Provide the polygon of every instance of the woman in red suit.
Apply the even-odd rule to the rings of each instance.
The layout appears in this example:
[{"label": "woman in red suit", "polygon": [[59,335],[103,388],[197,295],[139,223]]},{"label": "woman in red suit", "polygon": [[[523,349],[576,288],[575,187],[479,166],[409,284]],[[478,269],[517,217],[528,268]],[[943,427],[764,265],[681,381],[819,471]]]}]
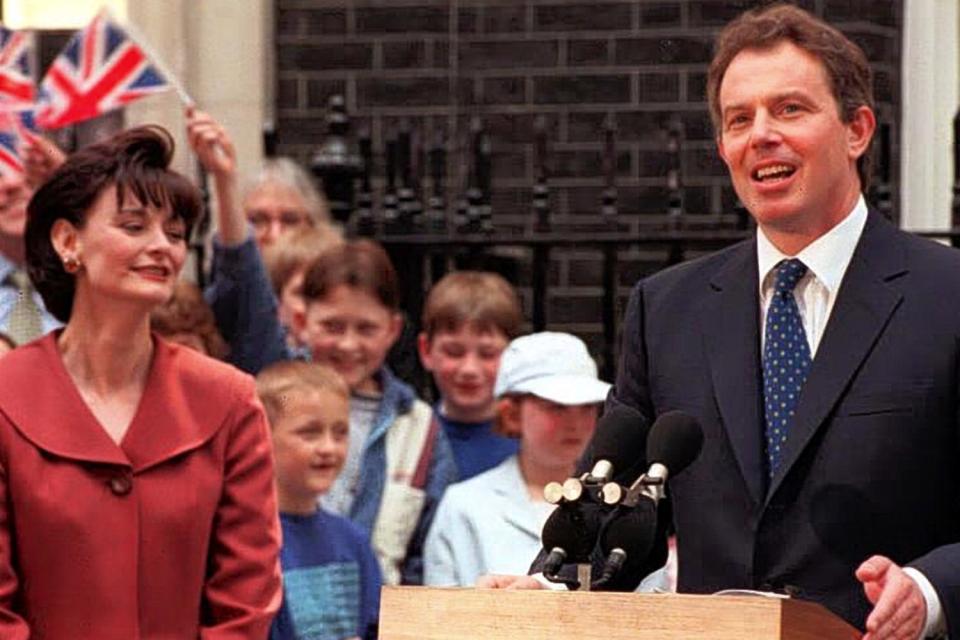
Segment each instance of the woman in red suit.
[{"label": "woman in red suit", "polygon": [[66,326],[10,354],[0,362],[0,637],[10,640],[265,638],[281,597],[278,557],[279,539],[268,430],[251,378],[227,366],[150,335],[149,312],[169,298],[185,259],[187,235],[202,206],[195,186],[168,167],[174,145],[161,128],[143,126],[75,153],[29,202],[26,246],[29,274],[47,306]]}]

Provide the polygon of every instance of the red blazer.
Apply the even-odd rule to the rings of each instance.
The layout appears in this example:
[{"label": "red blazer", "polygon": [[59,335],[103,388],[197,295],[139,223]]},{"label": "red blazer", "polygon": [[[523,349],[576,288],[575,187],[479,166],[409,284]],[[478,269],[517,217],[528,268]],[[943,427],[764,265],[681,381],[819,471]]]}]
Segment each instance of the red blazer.
[{"label": "red blazer", "polygon": [[278,556],[280,542],[269,430],[251,378],[228,366],[158,339],[144,394],[128,431],[118,447],[95,419],[64,368],[53,333],[0,359],[0,637],[9,640],[144,639],[265,638],[282,596]]}]

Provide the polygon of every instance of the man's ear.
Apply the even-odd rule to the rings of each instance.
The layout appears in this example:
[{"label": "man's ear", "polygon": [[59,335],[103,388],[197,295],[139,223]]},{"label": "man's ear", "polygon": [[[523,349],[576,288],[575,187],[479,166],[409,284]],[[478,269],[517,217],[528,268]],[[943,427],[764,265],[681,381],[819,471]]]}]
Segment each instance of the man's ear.
[{"label": "man's ear", "polygon": [[420,360],[424,368],[428,371],[433,371],[433,359],[430,350],[430,339],[425,332],[420,332],[417,339],[417,349]]},{"label": "man's ear", "polygon": [[82,261],[82,258],[79,254],[80,249],[79,234],[77,228],[70,222],[63,218],[59,218],[53,223],[50,233],[50,238],[54,249],[60,257],[62,261],[69,257]]},{"label": "man's ear", "polygon": [[867,105],[861,105],[854,113],[850,121],[846,124],[847,132],[847,140],[850,158],[855,160],[860,158],[866,151],[875,132],[877,124],[874,112]]}]

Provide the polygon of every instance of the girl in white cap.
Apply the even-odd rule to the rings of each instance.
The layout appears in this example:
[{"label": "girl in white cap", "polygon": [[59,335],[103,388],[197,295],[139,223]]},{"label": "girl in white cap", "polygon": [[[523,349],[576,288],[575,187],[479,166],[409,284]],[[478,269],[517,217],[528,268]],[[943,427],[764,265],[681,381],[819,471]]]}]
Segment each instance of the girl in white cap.
[{"label": "girl in white cap", "polygon": [[483,474],[449,487],[439,506],[425,546],[425,584],[439,586],[472,586],[480,576],[491,573],[524,573],[540,549],[540,532],[553,507],[543,499],[543,486],[552,481],[561,482],[573,474],[576,463],[593,433],[601,404],[611,385],[598,379],[596,365],[581,339],[566,333],[544,332],[516,338],[503,353],[495,387],[498,428],[505,434],[520,438],[520,452]]}]

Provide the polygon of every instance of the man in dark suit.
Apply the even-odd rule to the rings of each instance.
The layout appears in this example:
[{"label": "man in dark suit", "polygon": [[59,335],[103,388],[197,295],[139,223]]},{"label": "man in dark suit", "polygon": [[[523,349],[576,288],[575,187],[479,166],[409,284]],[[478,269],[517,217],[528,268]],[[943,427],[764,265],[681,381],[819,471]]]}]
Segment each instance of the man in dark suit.
[{"label": "man in dark suit", "polygon": [[[679,564],[678,591],[707,592],[728,588],[771,589],[819,602],[868,632],[865,638],[918,638],[960,629],[960,385],[960,253],[904,233],[865,206],[866,155],[875,129],[870,73],[864,53],[836,30],[796,7],[778,6],[748,12],[723,29],[708,78],[708,91],[720,154],[727,165],[736,191],[758,224],[756,237],[718,253],[656,274],[636,285],[626,316],[620,370],[608,404],[634,406],[650,421],[672,409],[697,417],[706,438],[699,460],[670,483]],[[489,586],[502,586],[510,580],[489,579]]]}]

